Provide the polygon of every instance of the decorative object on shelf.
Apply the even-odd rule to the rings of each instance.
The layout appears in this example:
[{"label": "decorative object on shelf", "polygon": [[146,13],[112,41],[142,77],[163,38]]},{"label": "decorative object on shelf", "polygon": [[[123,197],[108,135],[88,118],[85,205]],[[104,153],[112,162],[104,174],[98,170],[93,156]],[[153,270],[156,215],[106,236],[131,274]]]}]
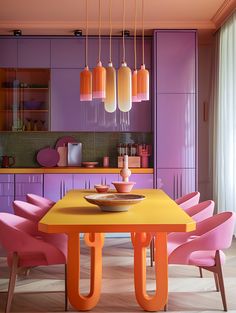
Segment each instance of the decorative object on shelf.
[{"label": "decorative object on shelf", "polygon": [[137,74],[137,90],[138,98],[141,100],[149,100],[149,73],[147,69],[145,69],[144,55],[144,0],[142,0],[142,64],[140,69]]},{"label": "decorative object on shelf", "polygon": [[125,195],[108,193],[103,195],[93,194],[85,196],[84,197],[88,202],[96,205],[100,207],[102,211],[117,212],[121,212],[128,211],[131,206],[140,202],[144,200],[145,196],[142,195],[130,194]]},{"label": "decorative object on shelf", "polygon": [[94,187],[98,193],[107,193],[109,189],[110,186],[108,185],[103,185],[99,184],[101,185],[94,185]]},{"label": "decorative object on shelf", "polygon": [[[8,168],[14,165],[15,163],[15,158],[14,156],[10,156],[4,155],[5,156],[1,156],[1,164],[2,168]],[[13,161],[10,161],[11,160]]]},{"label": "decorative object on shelf", "polygon": [[[128,156],[128,163],[130,168],[140,168],[141,166],[140,156]],[[123,156],[118,156],[118,168],[122,168],[124,165],[124,163]]]},{"label": "decorative object on shelf", "polygon": [[94,168],[97,164],[98,166],[98,162],[82,162],[82,166],[86,167],[87,168]]},{"label": "decorative object on shelf", "polygon": [[68,166],[81,166],[82,156],[82,143],[75,142],[77,143],[68,143]]},{"label": "decorative object on shelf", "polygon": [[23,101],[23,106],[25,110],[39,110],[41,107],[43,103],[42,101],[38,101],[34,99],[27,101]]},{"label": "decorative object on shelf", "polygon": [[128,182],[129,181],[129,177],[131,174],[131,172],[128,167],[128,155],[124,155],[124,165],[121,171],[120,170],[120,174],[122,178],[123,183],[124,182]]},{"label": "decorative object on shelf", "polygon": [[115,187],[117,191],[121,193],[130,192],[135,184],[135,182],[129,182],[129,177],[131,174],[131,172],[128,167],[128,155],[124,155],[123,158],[123,167],[121,171],[120,172],[121,178],[122,176],[122,182],[118,181],[112,182],[112,183]]},{"label": "decorative object on shelf", "polygon": [[104,167],[108,168],[109,166],[109,156],[104,156],[103,159],[103,167]]},{"label": "decorative object on shelf", "polygon": [[60,157],[58,152],[56,152],[58,151],[49,147],[48,147],[40,150],[39,151],[36,158],[38,163],[42,166],[45,167],[54,167],[56,166],[58,162]]},{"label": "decorative object on shelf", "polygon": [[137,61],[136,44],[136,26],[137,8],[137,0],[135,0],[135,7],[134,30],[134,70],[132,76],[132,102],[140,102],[142,101],[138,98],[137,89]]},{"label": "decorative object on shelf", "polygon": [[56,143],[55,148],[66,146],[69,144],[67,143],[76,143],[77,141],[74,137],[70,136],[64,136],[60,138],[59,138]]},{"label": "decorative object on shelf", "polygon": [[102,66],[101,57],[101,0],[99,0],[99,41],[98,58],[98,62],[97,66],[93,69],[93,75],[92,73],[93,79],[92,85],[93,93],[93,98],[96,99],[105,99],[106,95],[106,71],[104,67]]},{"label": "decorative object on shelf", "polygon": [[109,19],[110,29],[109,48],[110,56],[108,65],[106,69],[106,96],[104,100],[104,107],[107,112],[111,113],[115,111],[116,109],[116,71],[113,66],[112,61],[112,31],[111,6],[112,8],[111,1],[113,0],[109,0]]},{"label": "decorative object on shelf", "polygon": [[127,112],[131,110],[132,106],[132,88],[131,75],[131,71],[127,64],[125,60],[125,40],[124,36],[125,24],[125,0],[123,0],[123,57],[121,66],[118,71],[118,105],[119,109],[123,112]]},{"label": "decorative object on shelf", "polygon": [[84,70],[80,73],[80,101],[92,101],[92,74],[88,66],[88,4],[88,0],[86,0],[86,29],[85,48],[85,66]]},{"label": "decorative object on shelf", "polygon": [[62,167],[66,167],[68,164],[67,155],[68,157],[68,146],[67,148],[64,144],[64,146],[59,146],[57,149],[58,152],[60,157],[58,162],[57,165],[57,166]]}]

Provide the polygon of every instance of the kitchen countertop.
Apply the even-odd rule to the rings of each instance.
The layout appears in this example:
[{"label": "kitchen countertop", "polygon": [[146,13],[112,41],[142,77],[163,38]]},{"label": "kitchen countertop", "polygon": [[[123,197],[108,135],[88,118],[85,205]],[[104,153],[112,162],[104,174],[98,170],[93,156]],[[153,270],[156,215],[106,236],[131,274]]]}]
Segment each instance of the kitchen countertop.
[{"label": "kitchen countertop", "polygon": [[[52,174],[61,173],[67,173],[71,174],[75,173],[82,174],[113,174],[120,173],[121,168],[101,168],[97,167],[93,168],[77,167],[56,167],[48,168],[44,167],[40,168],[15,168],[11,167],[13,168],[0,168],[0,174],[31,174],[43,174],[54,173]],[[154,173],[154,169],[152,168],[130,168],[131,172],[135,174],[152,174]]]}]

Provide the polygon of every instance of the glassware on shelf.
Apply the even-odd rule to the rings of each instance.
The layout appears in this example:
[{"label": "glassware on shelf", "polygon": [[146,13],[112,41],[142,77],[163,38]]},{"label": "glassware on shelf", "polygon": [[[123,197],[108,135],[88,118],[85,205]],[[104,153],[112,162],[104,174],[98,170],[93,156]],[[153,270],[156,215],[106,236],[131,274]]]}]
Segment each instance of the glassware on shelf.
[{"label": "glassware on shelf", "polygon": [[32,119],[28,118],[26,120],[26,129],[27,131],[31,131],[32,130],[31,127],[31,120]]}]

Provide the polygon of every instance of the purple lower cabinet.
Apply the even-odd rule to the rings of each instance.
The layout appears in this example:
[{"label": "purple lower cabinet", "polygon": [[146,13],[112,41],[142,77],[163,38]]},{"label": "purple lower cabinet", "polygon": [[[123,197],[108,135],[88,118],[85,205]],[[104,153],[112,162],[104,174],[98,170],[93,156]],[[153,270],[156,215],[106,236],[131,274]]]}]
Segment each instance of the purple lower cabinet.
[{"label": "purple lower cabinet", "polygon": [[12,201],[14,201],[14,175],[12,174],[0,174],[0,212],[4,212],[13,213],[12,205]]},{"label": "purple lower cabinet", "polygon": [[0,196],[0,203],[1,201],[0,210],[0,214],[1,212],[14,213],[12,205],[12,203],[14,200],[14,196]]},{"label": "purple lower cabinet", "polygon": [[114,186],[112,184],[113,181],[117,181],[118,179],[118,174],[74,174],[73,177],[74,181],[73,184],[73,188],[76,189],[94,189],[94,185],[99,184],[105,184],[110,185],[110,189],[114,189]]},{"label": "purple lower cabinet", "polygon": [[19,200],[26,201],[26,194],[29,193],[33,193],[38,195],[41,196],[43,195],[43,174],[15,174],[15,200]]},{"label": "purple lower cabinet", "polygon": [[[136,189],[152,189],[153,187],[153,174],[131,174],[130,178],[129,176],[129,181],[135,182],[136,183],[133,188]],[[131,171],[132,173],[132,168]],[[120,179],[121,181],[121,176]]]},{"label": "purple lower cabinet", "polygon": [[57,201],[61,199],[69,190],[73,189],[73,174],[44,174],[44,196],[54,201]]},{"label": "purple lower cabinet", "polygon": [[175,199],[180,197],[186,194],[191,192],[196,191],[196,170],[195,168],[193,169],[157,169],[157,175],[158,185],[157,187],[164,190],[172,199]]},{"label": "purple lower cabinet", "polygon": [[157,163],[157,168],[194,168],[196,161],[195,157],[196,153],[196,117],[195,98],[195,94],[158,94],[157,97],[156,132],[156,149],[157,153],[156,157]]}]

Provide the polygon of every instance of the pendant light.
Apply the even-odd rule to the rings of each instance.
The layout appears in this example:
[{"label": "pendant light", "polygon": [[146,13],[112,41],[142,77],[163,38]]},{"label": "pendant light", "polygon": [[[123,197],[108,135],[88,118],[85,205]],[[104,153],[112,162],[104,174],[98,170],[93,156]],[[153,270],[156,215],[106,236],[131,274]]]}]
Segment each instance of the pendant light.
[{"label": "pendant light", "polygon": [[106,96],[106,91],[105,93],[106,85],[106,71],[104,67],[102,66],[101,57],[101,0],[99,0],[99,37],[98,62],[97,66],[93,69],[93,98],[96,99],[104,99]]},{"label": "pendant light", "polygon": [[138,72],[137,77],[137,86],[138,98],[141,100],[149,100],[149,73],[147,69],[145,69],[144,56],[144,22],[143,24],[144,16],[144,0],[142,0],[142,63],[141,68]]},{"label": "pendant light", "polygon": [[92,74],[88,66],[88,4],[88,0],[86,0],[86,33],[85,52],[85,66],[84,70],[80,73],[80,101],[92,101]]},{"label": "pendant light", "polygon": [[105,111],[109,112],[110,113],[114,112],[116,109],[116,72],[113,66],[112,61],[112,33],[111,14],[111,1],[113,0],[110,0],[109,5],[109,13],[110,33],[110,40],[109,44],[110,56],[108,66],[106,69],[106,97],[104,101],[104,105]]},{"label": "pendant light", "polygon": [[132,76],[132,102],[140,102],[142,101],[138,98],[137,91],[137,60],[136,55],[137,57],[136,50],[136,26],[137,8],[137,0],[135,0],[135,10],[134,27],[134,70]]},{"label": "pendant light", "polygon": [[131,84],[132,86],[131,77],[131,71],[129,67],[127,65],[125,61],[125,41],[124,37],[125,19],[125,0],[123,0],[123,58],[121,66],[118,71],[118,105],[119,109],[123,112],[129,112],[132,107],[132,97]]}]

